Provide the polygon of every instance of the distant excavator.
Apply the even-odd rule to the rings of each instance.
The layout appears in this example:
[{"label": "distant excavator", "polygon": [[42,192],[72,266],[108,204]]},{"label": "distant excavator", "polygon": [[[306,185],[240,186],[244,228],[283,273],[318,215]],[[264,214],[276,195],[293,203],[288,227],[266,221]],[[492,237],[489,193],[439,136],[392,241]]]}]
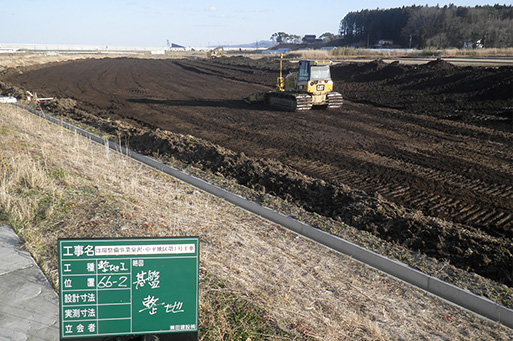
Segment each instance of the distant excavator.
[{"label": "distant excavator", "polygon": [[223,57],[224,55],[224,48],[222,45],[221,47],[217,47],[207,52],[207,57],[210,58],[214,58]]},{"label": "distant excavator", "polygon": [[280,75],[277,80],[277,87],[272,91],[253,94],[243,99],[248,103],[264,103],[269,106],[283,110],[290,111],[310,110],[313,106],[330,109],[342,107],[343,98],[340,93],[333,91],[333,82],[331,78],[330,69],[332,62],[328,60],[303,60],[299,61],[299,71],[291,73],[283,78],[283,53],[280,57]]}]

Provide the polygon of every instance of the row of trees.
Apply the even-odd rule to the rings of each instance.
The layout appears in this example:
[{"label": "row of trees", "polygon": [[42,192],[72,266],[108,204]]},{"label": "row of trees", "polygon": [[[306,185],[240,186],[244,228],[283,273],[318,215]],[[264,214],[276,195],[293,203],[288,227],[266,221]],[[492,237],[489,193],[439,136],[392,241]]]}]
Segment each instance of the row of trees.
[{"label": "row of trees", "polygon": [[418,47],[422,48],[431,47],[441,48],[454,47],[461,47],[467,42],[479,42],[486,47],[513,47],[513,6],[499,5],[491,6],[461,7],[452,5],[442,7],[414,6],[381,10],[364,10],[347,14],[340,22],[339,33],[344,45],[352,45],[371,46],[382,40],[392,41],[395,45],[405,47]]},{"label": "row of trees", "polygon": [[301,41],[301,37],[297,35],[291,35],[284,32],[279,32],[275,33],[270,37],[271,41],[274,41],[280,44],[299,44]]},{"label": "row of trees", "polygon": [[[304,38],[303,38],[298,35],[291,35],[284,32],[278,32],[273,34],[270,38],[271,41],[274,41],[280,44],[300,44],[303,42]],[[327,41],[333,40],[336,36],[328,32],[323,34],[318,38]]]}]

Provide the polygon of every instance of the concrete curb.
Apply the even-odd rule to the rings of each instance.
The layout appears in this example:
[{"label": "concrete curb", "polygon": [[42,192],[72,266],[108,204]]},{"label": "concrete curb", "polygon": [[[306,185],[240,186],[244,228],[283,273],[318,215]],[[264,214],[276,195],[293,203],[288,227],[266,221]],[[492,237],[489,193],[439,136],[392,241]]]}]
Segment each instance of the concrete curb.
[{"label": "concrete curb", "polygon": [[412,268],[404,264],[371,251],[339,237],[335,236],[266,207],[225,190],[206,181],[190,175],[180,170],[133,151],[116,143],[105,139],[34,109],[23,106],[19,104],[14,104],[50,121],[66,128],[119,152],[153,168],[161,171],[195,187],[225,200],[248,211],[287,228],[298,234],[315,241],[334,250],[348,255],[361,262],[463,308],[513,329],[513,310],[505,307],[484,297],[475,294]]},{"label": "concrete curb", "polygon": [[8,225],[0,225],[0,256],[1,261],[0,268],[0,340],[20,341],[31,340],[53,341],[59,339],[59,305],[58,296],[29,253],[19,248],[20,239]]}]

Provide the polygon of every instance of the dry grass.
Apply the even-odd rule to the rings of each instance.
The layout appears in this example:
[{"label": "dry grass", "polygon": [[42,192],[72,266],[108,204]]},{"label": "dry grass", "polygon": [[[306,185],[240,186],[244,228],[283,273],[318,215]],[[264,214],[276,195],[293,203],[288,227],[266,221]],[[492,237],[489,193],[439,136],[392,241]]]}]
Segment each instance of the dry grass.
[{"label": "dry grass", "polygon": [[[439,52],[441,56],[446,57],[513,57],[513,48],[487,48],[485,49],[446,49]],[[426,51],[426,54],[429,54],[429,51]]]},{"label": "dry grass", "polygon": [[333,340],[356,339],[378,340],[415,339],[512,339],[513,332],[458,309],[301,237],[162,174],[12,106],[0,104],[0,217],[14,226],[53,284],[58,285],[56,239],[63,237],[77,237],[201,236],[200,337],[205,340],[234,339],[311,339]]},{"label": "dry grass", "polygon": [[331,50],[304,50],[287,52],[286,55],[287,58],[305,59],[329,59],[333,58],[356,57],[380,57],[401,56],[406,55],[405,53],[372,51],[368,49],[360,49],[349,47],[341,47]]},{"label": "dry grass", "polygon": [[334,58],[357,57],[387,58],[408,57],[418,57],[431,56],[435,55],[439,57],[513,57],[513,48],[504,48],[474,49],[447,49],[441,50],[435,49],[419,50],[416,52],[407,52],[400,50],[380,50],[362,49],[350,47],[341,47],[331,50],[309,50],[288,52],[286,55],[290,58],[313,59],[327,59]]}]

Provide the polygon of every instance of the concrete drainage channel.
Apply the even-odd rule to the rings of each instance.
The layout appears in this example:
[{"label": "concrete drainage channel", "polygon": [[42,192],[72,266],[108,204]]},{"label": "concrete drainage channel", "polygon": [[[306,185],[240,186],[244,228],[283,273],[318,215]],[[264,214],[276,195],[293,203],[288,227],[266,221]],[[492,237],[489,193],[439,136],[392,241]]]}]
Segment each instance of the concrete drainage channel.
[{"label": "concrete drainage channel", "polygon": [[334,250],[347,255],[365,264],[388,274],[449,302],[513,329],[513,310],[505,307],[488,299],[416,270],[404,264],[373,252],[341,238],[330,234],[266,207],[225,190],[206,181],[188,174],[178,169],[159,162],[151,158],[133,151],[125,147],[81,129],[35,109],[18,104],[13,104],[34,114],[77,133],[132,158],[157,170],[161,171],[195,187],[225,200],[250,212],[287,228],[304,237],[308,238]]}]

